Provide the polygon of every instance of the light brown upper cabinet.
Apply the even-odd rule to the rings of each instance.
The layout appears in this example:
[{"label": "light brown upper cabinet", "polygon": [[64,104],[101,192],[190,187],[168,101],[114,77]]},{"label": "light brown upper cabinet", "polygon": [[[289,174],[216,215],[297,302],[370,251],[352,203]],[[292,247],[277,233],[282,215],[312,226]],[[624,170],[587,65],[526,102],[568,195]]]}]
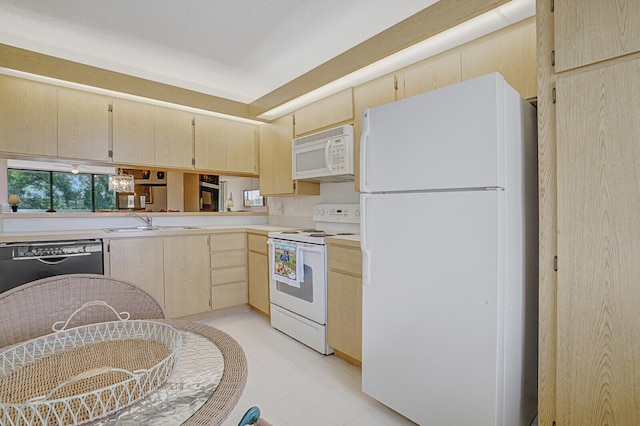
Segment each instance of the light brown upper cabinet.
[{"label": "light brown upper cabinet", "polygon": [[305,106],[295,111],[295,136],[306,134],[332,126],[336,126],[347,123],[352,121],[354,113],[353,106],[353,89],[349,88]]},{"label": "light brown upper cabinet", "polygon": [[195,120],[195,169],[254,175],[258,175],[258,155],[257,126],[252,124],[210,116],[196,115]]},{"label": "light brown upper cabinet", "polygon": [[155,162],[155,124],[154,113],[155,107],[151,105],[117,98],[113,100],[113,161],[117,163],[135,165],[146,165],[153,166]]},{"label": "light brown upper cabinet", "polygon": [[105,96],[92,93],[64,88],[58,88],[58,156],[74,159],[86,159],[107,162],[112,160],[109,155],[110,145],[109,133],[110,129],[109,118],[110,100]]},{"label": "light brown upper cabinet", "polygon": [[296,181],[292,180],[292,152],[293,126],[293,116],[289,114],[281,117],[268,124],[260,125],[260,191],[262,195],[320,195],[320,184],[314,182]]},{"label": "light brown upper cabinet", "polygon": [[519,92],[523,98],[528,99],[537,97],[536,56],[536,27],[535,16],[516,24],[468,43],[461,47],[462,73],[462,80],[467,80],[496,71],[501,73],[507,82]]},{"label": "light brown upper cabinet", "polygon": [[397,80],[395,74],[389,74],[355,87],[353,93],[355,114],[354,121],[354,190],[359,193],[360,144],[360,140],[362,132],[362,113],[367,108],[371,108],[389,103],[396,100],[397,84]]},{"label": "light brown upper cabinet", "polygon": [[401,69],[398,73],[398,90],[397,95],[398,99],[402,99],[453,84],[462,81],[460,65],[461,61],[459,50],[453,50],[438,55],[419,62]]},{"label": "light brown upper cabinet", "polygon": [[611,2],[607,1],[590,1],[585,4],[585,0],[562,0],[555,2],[554,13],[555,51],[555,71],[559,72],[618,57],[640,51],[640,38],[637,30],[640,26],[640,2],[633,0]]},{"label": "light brown upper cabinet", "polygon": [[57,87],[41,83],[8,76],[0,76],[0,151],[3,152],[52,156],[57,156]]},{"label": "light brown upper cabinet", "polygon": [[186,169],[193,168],[194,151],[193,128],[193,114],[184,111],[159,107],[155,107],[155,165],[160,166],[180,168]]}]

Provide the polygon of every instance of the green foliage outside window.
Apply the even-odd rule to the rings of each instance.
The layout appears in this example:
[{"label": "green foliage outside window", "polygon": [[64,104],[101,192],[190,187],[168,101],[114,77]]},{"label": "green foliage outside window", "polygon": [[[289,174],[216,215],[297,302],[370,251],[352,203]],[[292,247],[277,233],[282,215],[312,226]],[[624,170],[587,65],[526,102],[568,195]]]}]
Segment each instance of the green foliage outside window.
[{"label": "green foliage outside window", "polygon": [[75,174],[60,172],[8,169],[8,183],[9,193],[15,193],[19,195],[21,201],[20,206],[20,211],[46,211],[52,209],[56,211],[96,211],[102,209],[113,209],[117,206],[114,192],[108,190],[108,175]]}]

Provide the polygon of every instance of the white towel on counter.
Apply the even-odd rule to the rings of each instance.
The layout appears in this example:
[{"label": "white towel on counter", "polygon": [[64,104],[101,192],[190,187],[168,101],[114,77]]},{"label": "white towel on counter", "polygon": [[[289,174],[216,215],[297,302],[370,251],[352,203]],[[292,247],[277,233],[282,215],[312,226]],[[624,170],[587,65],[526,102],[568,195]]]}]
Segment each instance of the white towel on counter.
[{"label": "white towel on counter", "polygon": [[275,280],[300,289],[302,280],[304,282],[304,269],[303,250],[294,242],[288,242],[275,240],[274,243],[274,253],[272,278]]}]

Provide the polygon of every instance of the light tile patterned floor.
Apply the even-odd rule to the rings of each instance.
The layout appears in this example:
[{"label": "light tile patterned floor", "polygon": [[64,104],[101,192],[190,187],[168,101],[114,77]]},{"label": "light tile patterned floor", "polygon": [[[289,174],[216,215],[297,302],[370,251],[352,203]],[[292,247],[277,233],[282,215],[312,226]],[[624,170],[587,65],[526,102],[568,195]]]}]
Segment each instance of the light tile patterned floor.
[{"label": "light tile patterned floor", "polygon": [[[361,369],[333,356],[324,356],[271,327],[267,319],[251,311],[246,311],[222,317],[201,321],[224,331],[236,339],[243,348],[247,357],[249,368],[247,384],[238,405],[223,426],[236,426],[246,410],[255,405],[261,409],[262,417],[275,426],[390,426],[415,424],[361,392]],[[532,425],[537,426],[537,420]]]},{"label": "light tile patterned floor", "polygon": [[223,426],[236,426],[246,410],[255,405],[259,407],[265,419],[275,426],[334,426],[345,425],[390,426],[415,424],[360,391],[361,369],[333,356],[324,356],[271,327],[267,319],[251,311],[246,311],[237,314],[201,321],[224,331],[236,339],[243,348],[247,357],[249,368],[247,384],[237,407]]}]

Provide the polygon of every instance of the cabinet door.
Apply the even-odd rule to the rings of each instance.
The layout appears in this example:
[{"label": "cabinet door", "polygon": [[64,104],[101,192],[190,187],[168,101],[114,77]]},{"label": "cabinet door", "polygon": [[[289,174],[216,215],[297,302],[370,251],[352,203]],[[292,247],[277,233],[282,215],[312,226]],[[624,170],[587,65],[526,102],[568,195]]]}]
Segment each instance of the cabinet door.
[{"label": "cabinet door", "polygon": [[293,135],[293,116],[290,114],[279,118],[268,124],[261,125],[259,129],[260,133],[259,144],[260,153],[259,157],[260,165],[260,191],[262,195],[320,195],[320,184],[314,182],[296,181],[292,180],[292,155],[291,151]]},{"label": "cabinet door", "polygon": [[261,235],[247,234],[248,244],[248,276],[249,298],[249,304],[256,309],[268,316],[270,312],[269,283],[269,271],[268,260],[267,237]]},{"label": "cabinet door", "polygon": [[153,165],[155,156],[154,127],[154,106],[147,104],[120,99],[113,99],[113,161],[118,163],[136,165]]},{"label": "cabinet door", "polygon": [[557,93],[558,246],[557,323],[557,385],[556,420],[558,425],[604,424],[640,425],[640,399],[637,391],[640,387],[640,329],[638,319],[640,263],[640,201],[637,185],[640,180],[640,97],[629,95],[640,91],[640,60],[636,59],[557,79]]},{"label": "cabinet door", "polygon": [[207,116],[195,116],[195,168],[201,170],[222,171],[226,171],[227,157],[227,145],[223,135],[219,134],[219,130],[222,126],[223,119]]},{"label": "cabinet door", "polygon": [[614,58],[640,51],[640,38],[637,30],[640,26],[640,2],[631,0],[613,2],[601,1],[563,0],[555,2],[554,13],[554,20],[556,72],[562,71]]},{"label": "cabinet door", "polygon": [[226,170],[230,172],[258,175],[258,153],[257,126],[247,123],[238,122],[226,119],[225,130],[222,134],[226,141],[227,163]]},{"label": "cabinet door", "polygon": [[84,159],[102,161],[110,161],[109,151],[110,147],[109,132],[109,109],[110,99],[104,96],[70,89],[58,88],[58,156],[74,159]]},{"label": "cabinet door", "polygon": [[384,76],[368,82],[354,88],[354,107],[355,111],[354,124],[354,181],[355,191],[359,193],[360,161],[360,140],[362,132],[362,113],[367,108],[371,108],[389,103],[396,100],[397,84],[396,76],[392,74]]},{"label": "cabinet door", "polygon": [[27,80],[6,76],[0,76],[0,151],[10,153],[33,154],[52,156],[57,156],[57,87]]},{"label": "cabinet door", "polygon": [[193,114],[183,111],[157,107],[156,106],[154,123],[155,127],[155,164],[158,166],[173,167],[186,169],[194,168],[192,164],[194,147],[193,136]]},{"label": "cabinet door", "polygon": [[327,279],[327,339],[329,346],[358,361],[362,362],[362,278],[350,275],[329,269]]},{"label": "cabinet door", "polygon": [[493,72],[500,72],[508,83],[518,91],[524,99],[529,99],[537,96],[537,88],[536,25],[535,16],[528,19],[464,45],[461,50],[462,66],[462,79],[466,80]]},{"label": "cabinet door", "polygon": [[295,111],[295,135],[298,136],[307,133],[309,133],[353,120],[353,89],[349,88],[342,91],[305,106]]},{"label": "cabinet door", "polygon": [[203,312],[210,310],[210,272],[208,236],[204,235],[169,237],[164,237],[164,264],[165,286],[165,305],[168,316],[172,318]]},{"label": "cabinet door", "polygon": [[130,238],[114,239],[109,241],[110,276],[132,282],[149,292],[164,306],[164,267],[163,240],[160,236],[151,238]]},{"label": "cabinet door", "polygon": [[461,60],[459,50],[453,50],[422,61],[402,69],[398,73],[398,99],[406,98],[432,90],[462,81],[461,72]]}]

